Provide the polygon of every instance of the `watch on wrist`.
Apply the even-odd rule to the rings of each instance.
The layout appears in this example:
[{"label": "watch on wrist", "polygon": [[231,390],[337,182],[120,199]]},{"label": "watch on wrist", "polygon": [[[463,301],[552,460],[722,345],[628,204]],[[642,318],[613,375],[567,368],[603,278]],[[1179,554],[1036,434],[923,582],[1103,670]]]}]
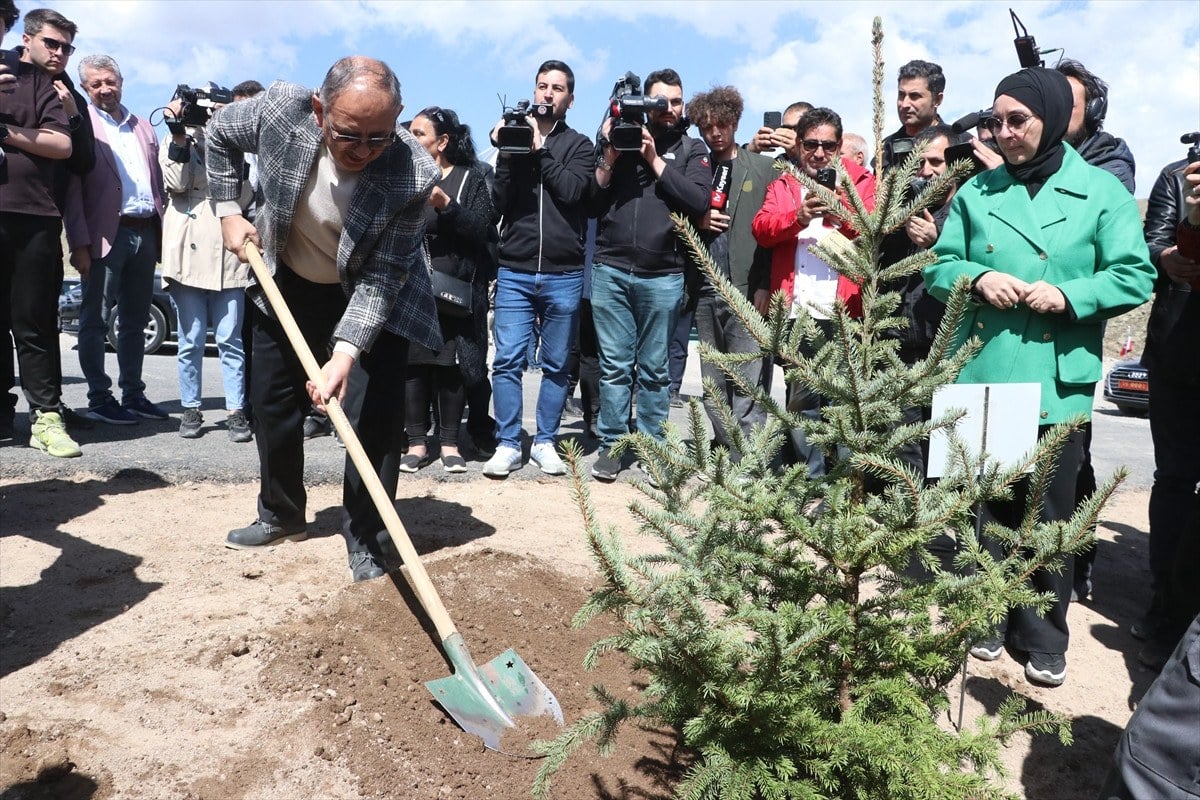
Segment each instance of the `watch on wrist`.
[{"label": "watch on wrist", "polygon": [[607,172],[612,172],[613,166],[606,161],[606,160],[602,151],[601,153],[597,155],[595,167],[599,170]]},{"label": "watch on wrist", "polygon": [[10,132],[8,128],[4,123],[0,123],[0,142],[4,142],[9,138]]}]

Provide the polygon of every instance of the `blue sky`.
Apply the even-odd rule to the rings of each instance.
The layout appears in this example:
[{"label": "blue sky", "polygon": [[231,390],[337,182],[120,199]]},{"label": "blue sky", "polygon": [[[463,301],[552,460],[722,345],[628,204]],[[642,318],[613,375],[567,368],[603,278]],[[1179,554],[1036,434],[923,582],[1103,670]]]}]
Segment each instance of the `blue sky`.
[{"label": "blue sky", "polygon": [[[244,79],[285,79],[315,87],[336,58],[356,52],[384,59],[400,74],[409,113],[431,104],[454,108],[473,129],[480,148],[500,112],[499,93],[512,101],[530,96],[536,66],[547,57],[566,60],[577,74],[575,104],[567,120],[582,133],[594,135],[615,78],[629,69],[642,76],[668,65],[683,75],[685,97],[714,84],[734,84],[747,100],[739,139],[747,139],[767,112],[801,99],[832,108],[842,114],[846,127],[872,139],[870,20],[882,16],[885,36],[885,135],[897,127],[894,98],[896,68],[914,57],[941,63],[949,79],[942,115],[949,120],[990,104],[997,80],[1018,68],[1007,3],[970,1],[714,2],[537,2],[314,0],[234,2],[223,0],[63,0],[51,6],[80,25],[71,72],[82,55],[105,52],[117,59],[125,76],[125,104],[140,115],[167,103],[177,83],[232,85]],[[1179,135],[1200,129],[1200,4],[1192,0],[1017,2],[1011,4],[1041,48],[1060,48],[1111,83],[1107,131],[1127,140],[1137,159],[1138,197],[1146,197],[1162,165],[1185,156]],[[3,45],[19,44],[20,23]],[[17,0],[22,13],[42,4]]]}]

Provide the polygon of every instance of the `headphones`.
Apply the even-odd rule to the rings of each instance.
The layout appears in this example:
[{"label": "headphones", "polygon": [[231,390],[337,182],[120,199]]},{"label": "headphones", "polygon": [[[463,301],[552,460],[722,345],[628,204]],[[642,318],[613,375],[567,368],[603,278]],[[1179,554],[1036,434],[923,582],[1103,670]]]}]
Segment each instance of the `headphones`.
[{"label": "headphones", "polygon": [[1084,118],[1085,127],[1089,134],[1094,134],[1100,127],[1106,116],[1108,107],[1107,91],[1100,90],[1097,95],[1085,103]]}]

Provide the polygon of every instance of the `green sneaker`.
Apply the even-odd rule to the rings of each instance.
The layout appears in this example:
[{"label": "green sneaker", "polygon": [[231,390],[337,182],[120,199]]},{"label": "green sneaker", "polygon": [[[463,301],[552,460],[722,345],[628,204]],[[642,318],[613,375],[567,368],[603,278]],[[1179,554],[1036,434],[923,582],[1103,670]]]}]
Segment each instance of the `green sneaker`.
[{"label": "green sneaker", "polygon": [[31,447],[45,452],[51,456],[61,458],[81,457],[82,452],[78,444],[67,434],[62,417],[58,412],[37,412],[36,419],[32,426]]}]

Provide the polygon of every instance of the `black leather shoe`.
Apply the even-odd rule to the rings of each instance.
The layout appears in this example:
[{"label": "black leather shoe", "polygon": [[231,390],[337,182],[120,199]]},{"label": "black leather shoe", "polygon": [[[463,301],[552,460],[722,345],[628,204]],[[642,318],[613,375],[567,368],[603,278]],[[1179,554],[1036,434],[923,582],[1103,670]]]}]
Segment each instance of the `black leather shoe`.
[{"label": "black leather shoe", "polygon": [[355,583],[380,578],[387,574],[385,570],[370,552],[352,552],[349,556],[349,566],[352,574],[352,578]]},{"label": "black leather shoe", "polygon": [[307,537],[306,529],[302,526],[295,528],[287,528],[266,523],[261,520],[256,520],[248,526],[230,531],[225,542],[226,547],[234,549],[253,549],[271,546],[287,541],[298,542],[304,541]]}]

